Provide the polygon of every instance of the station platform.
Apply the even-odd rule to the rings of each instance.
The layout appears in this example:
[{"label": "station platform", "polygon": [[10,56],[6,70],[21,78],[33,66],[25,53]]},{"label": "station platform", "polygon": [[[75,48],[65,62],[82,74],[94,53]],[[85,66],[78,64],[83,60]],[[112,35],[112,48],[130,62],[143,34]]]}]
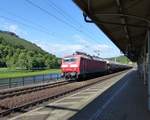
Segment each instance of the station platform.
[{"label": "station platform", "polygon": [[[83,109],[78,113],[71,118],[71,120],[150,120],[150,113],[148,110],[148,105],[147,98],[148,100],[147,91],[147,86],[144,85],[142,80],[139,79],[137,70],[133,70],[130,72],[121,79],[123,80],[121,80],[111,88],[107,90],[105,94],[99,96]],[[107,96],[109,96],[106,101],[103,100],[104,101],[103,104],[101,104],[99,103]]]},{"label": "station platform", "polygon": [[90,87],[78,93],[66,97],[54,102],[48,104],[36,109],[20,115],[13,118],[10,118],[10,120],[64,120],[150,120],[150,113],[147,109],[147,89],[145,85],[144,86],[143,81],[138,78],[138,73],[136,69],[132,69],[126,73],[120,75],[116,77],[111,78],[108,80],[98,84]]}]

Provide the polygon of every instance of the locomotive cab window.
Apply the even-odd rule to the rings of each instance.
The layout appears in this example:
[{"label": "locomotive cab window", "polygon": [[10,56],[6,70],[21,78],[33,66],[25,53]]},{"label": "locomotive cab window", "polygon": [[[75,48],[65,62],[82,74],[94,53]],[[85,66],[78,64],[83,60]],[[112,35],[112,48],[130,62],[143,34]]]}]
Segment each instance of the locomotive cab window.
[{"label": "locomotive cab window", "polygon": [[78,59],[74,58],[64,58],[63,61],[66,62],[74,62]]}]

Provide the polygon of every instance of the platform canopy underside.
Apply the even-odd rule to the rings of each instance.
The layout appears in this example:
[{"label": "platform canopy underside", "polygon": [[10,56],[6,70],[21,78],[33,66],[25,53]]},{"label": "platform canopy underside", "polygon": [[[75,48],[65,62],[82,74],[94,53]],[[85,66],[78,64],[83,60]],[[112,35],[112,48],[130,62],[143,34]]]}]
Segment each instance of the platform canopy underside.
[{"label": "platform canopy underside", "polygon": [[142,53],[143,47],[146,43],[148,26],[150,25],[150,0],[74,0],[75,3],[82,9],[84,13],[84,17],[87,22],[95,23],[119,48],[119,49],[133,61],[137,61],[139,57]]}]

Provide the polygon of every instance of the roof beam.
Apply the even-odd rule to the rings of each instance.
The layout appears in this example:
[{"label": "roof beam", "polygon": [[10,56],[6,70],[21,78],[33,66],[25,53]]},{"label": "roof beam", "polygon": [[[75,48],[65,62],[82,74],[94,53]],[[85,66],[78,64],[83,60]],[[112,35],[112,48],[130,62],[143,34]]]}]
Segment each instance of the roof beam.
[{"label": "roof beam", "polygon": [[[120,17],[121,23],[126,25],[123,26],[123,27],[125,34],[126,40],[127,38],[127,43],[128,43],[130,47],[128,47],[128,50],[126,52],[131,49],[132,49],[132,44],[133,44],[130,36],[128,28],[126,24],[127,24],[127,20],[125,16],[121,16],[123,17]],[[116,3],[119,11],[117,11],[121,14],[124,14],[123,6],[122,5],[120,1],[121,0],[116,0]]]},{"label": "roof beam", "polygon": [[[145,25],[131,24],[126,23],[126,24],[114,22],[100,21],[95,21],[96,23],[103,24],[109,24],[116,25],[125,26],[126,25],[131,27],[142,28],[149,28],[149,26]],[[88,20],[85,22],[91,22],[93,21],[88,21]]]},{"label": "roof beam", "polygon": [[[125,17],[121,17],[121,19],[120,19],[122,24],[126,24],[123,26],[126,36],[128,37],[126,38],[130,40],[130,38],[128,30],[127,25],[126,26],[127,21]],[[124,14],[122,6],[120,2],[120,0],[116,0],[117,5],[119,9],[119,13],[123,14],[122,13]]]}]

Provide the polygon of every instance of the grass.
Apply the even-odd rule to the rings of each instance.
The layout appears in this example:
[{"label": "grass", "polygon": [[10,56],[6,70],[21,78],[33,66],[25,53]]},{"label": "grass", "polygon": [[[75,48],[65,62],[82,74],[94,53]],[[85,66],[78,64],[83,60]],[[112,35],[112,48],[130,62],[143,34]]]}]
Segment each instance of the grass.
[{"label": "grass", "polygon": [[54,69],[40,70],[31,71],[25,70],[18,70],[6,68],[0,68],[0,79],[4,78],[8,78],[23,77],[30,76],[39,75],[53,73],[60,73],[61,72],[60,69]]}]

